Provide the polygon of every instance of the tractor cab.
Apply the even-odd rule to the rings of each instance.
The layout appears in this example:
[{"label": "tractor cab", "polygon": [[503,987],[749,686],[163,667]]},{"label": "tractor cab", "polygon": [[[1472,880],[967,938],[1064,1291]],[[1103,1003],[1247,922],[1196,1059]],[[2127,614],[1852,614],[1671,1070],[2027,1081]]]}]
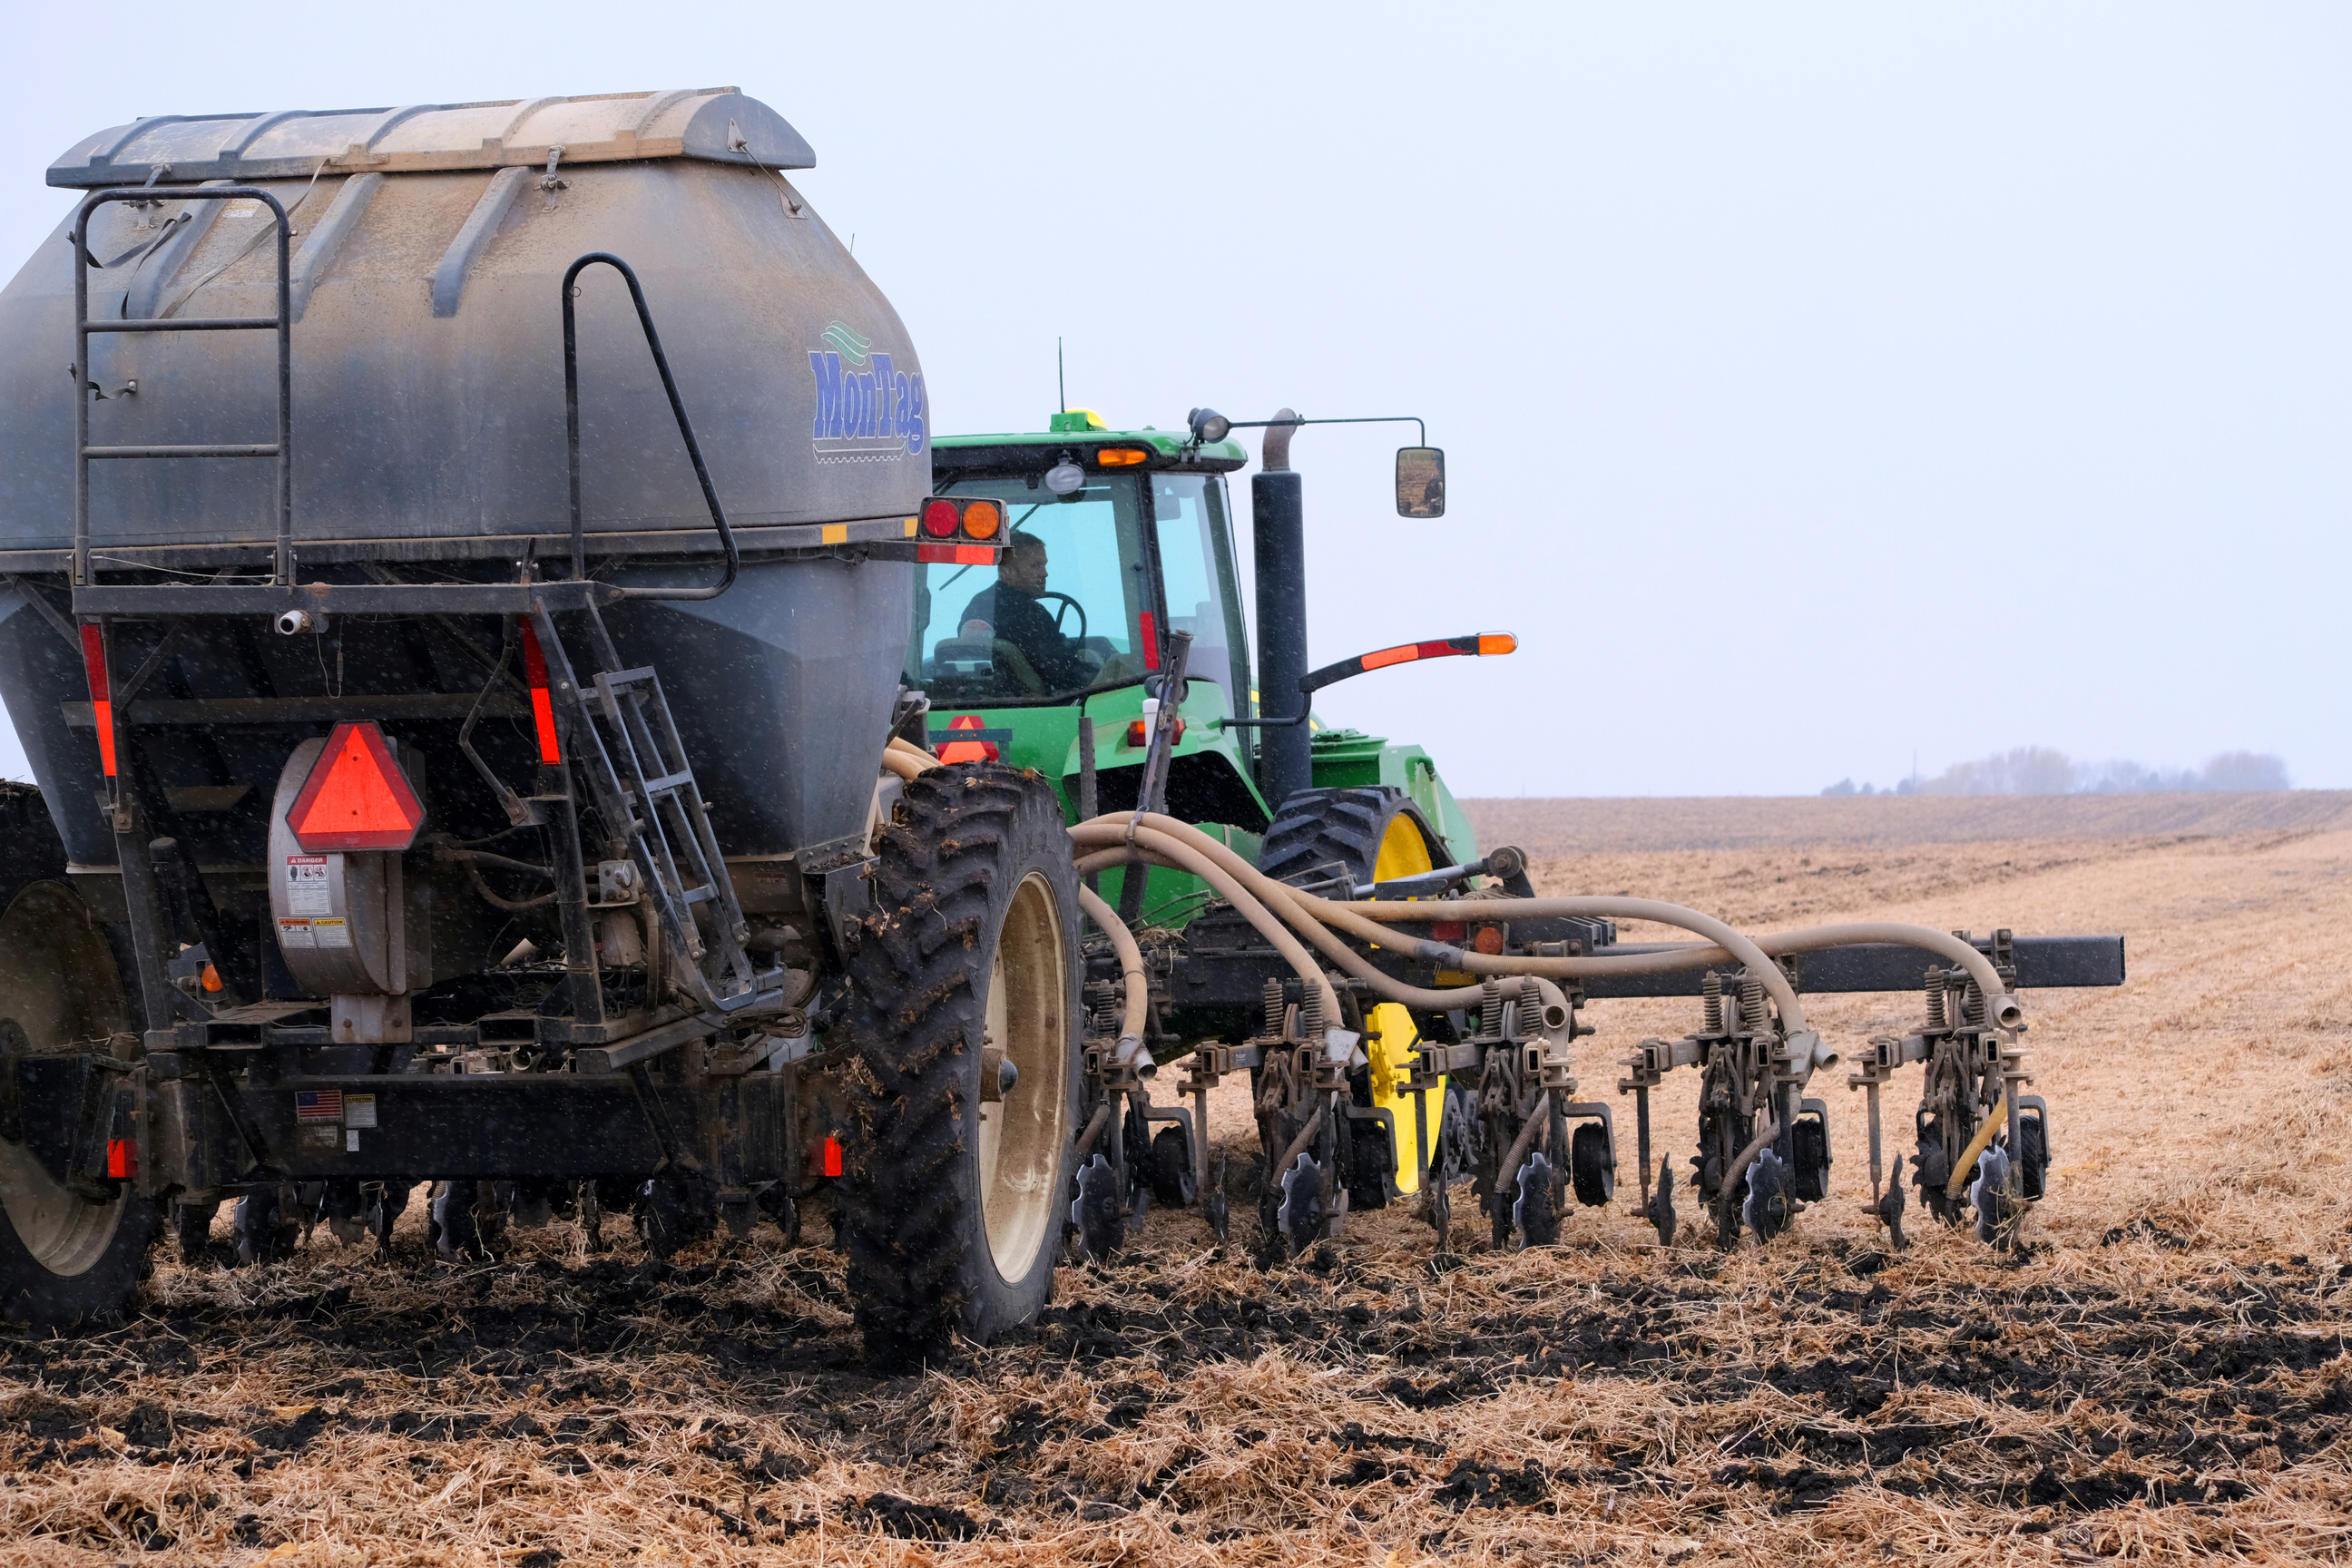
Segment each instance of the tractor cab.
[{"label": "tractor cab", "polygon": [[[1475,835],[1424,751],[1356,731],[1327,730],[1308,713],[1304,665],[1289,674],[1286,697],[1265,695],[1245,632],[1227,475],[1247,464],[1248,453],[1203,409],[1189,431],[1112,430],[1084,410],[1055,414],[1045,433],[942,437],[932,442],[934,495],[998,503],[1001,553],[944,545],[923,552],[901,680],[928,698],[927,742],[947,762],[999,760],[1038,772],[1059,785],[1069,818],[1137,806],[1150,752],[1145,702],[1162,704],[1171,735],[1159,808],[1216,835],[1253,861],[1301,792],[1371,789],[1416,818],[1412,870],[1475,856]],[[1206,894],[1192,878],[1165,868],[1151,872],[1145,911],[1181,925]],[[1410,658],[1487,650],[1488,639],[1409,645],[1310,673],[1317,684]],[[1400,456],[1400,512],[1442,513],[1442,468],[1407,470]],[[1303,656],[1303,603],[1278,610],[1286,648]],[[1182,689],[1163,689],[1180,634],[1188,638]],[[1277,767],[1277,740],[1308,754],[1308,769]],[[1352,878],[1373,877],[1388,861],[1369,850]]]},{"label": "tractor cab", "polygon": [[[952,455],[995,458],[985,468],[938,459],[937,493],[996,500],[1003,509],[1005,557],[999,566],[931,563],[919,584],[908,656],[909,684],[929,691],[935,707],[964,703],[1060,705],[1138,684],[1161,667],[1171,631],[1192,637],[1187,680],[1215,686],[1232,711],[1248,679],[1223,468],[1239,465],[1238,455],[1189,453],[1170,457],[1138,440],[1053,451],[965,447]],[[1009,472],[995,465],[1009,457],[1027,469]]]},{"label": "tractor cab", "polygon": [[1191,639],[1167,784],[1167,809],[1188,821],[1214,824],[1254,837],[1271,816],[1253,777],[1250,731],[1223,722],[1253,716],[1249,654],[1243,621],[1225,475],[1247,461],[1237,443],[1200,443],[1181,433],[1107,431],[1090,414],[1056,414],[1046,434],[940,437],[933,446],[935,494],[1001,504],[1003,553],[996,564],[933,560],[920,568],[905,661],[904,682],[929,698],[929,743],[950,761],[996,759],[1035,769],[1058,784],[1074,817],[1081,802],[1080,720],[1092,721],[1098,809],[1132,809],[1147,756],[1142,729],[1145,699],[1157,699],[1178,632]]}]

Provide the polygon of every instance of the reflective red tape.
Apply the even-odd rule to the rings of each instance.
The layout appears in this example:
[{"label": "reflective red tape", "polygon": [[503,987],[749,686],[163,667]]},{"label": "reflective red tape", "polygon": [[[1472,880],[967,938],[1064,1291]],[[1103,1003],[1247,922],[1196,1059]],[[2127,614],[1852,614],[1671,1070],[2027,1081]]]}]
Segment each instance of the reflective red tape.
[{"label": "reflective red tape", "polygon": [[520,618],[526,683],[530,691],[541,763],[551,764],[561,763],[562,760],[552,709],[546,662],[532,623],[529,618]]},{"label": "reflective red tape", "polygon": [[917,560],[923,563],[966,564],[992,564],[999,558],[996,547],[990,545],[918,544]]},{"label": "reflective red tape", "polygon": [[112,723],[112,710],[103,635],[100,626],[85,623],[79,628],[85,660],[86,673],[104,773],[110,779],[117,774],[116,742]]},{"label": "reflective red tape", "polygon": [[135,1147],[131,1141],[121,1139],[110,1139],[108,1145],[108,1174],[110,1178],[123,1179],[134,1178],[137,1174]]}]

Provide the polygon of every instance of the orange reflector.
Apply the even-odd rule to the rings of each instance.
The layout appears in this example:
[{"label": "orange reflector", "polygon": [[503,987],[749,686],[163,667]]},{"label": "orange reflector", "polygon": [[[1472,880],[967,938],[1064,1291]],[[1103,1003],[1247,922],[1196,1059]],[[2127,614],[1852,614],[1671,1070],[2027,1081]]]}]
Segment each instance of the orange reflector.
[{"label": "orange reflector", "polygon": [[527,686],[530,698],[541,763],[554,764],[562,762],[558,734],[554,720],[546,662],[533,626],[529,617],[519,617],[522,637],[522,650]]},{"label": "orange reflector", "polygon": [[1484,955],[1492,956],[1500,954],[1504,947],[1504,935],[1501,928],[1494,926],[1482,926],[1475,931],[1473,944],[1475,951]]},{"label": "orange reflector", "polygon": [[425,818],[422,805],[393,758],[378,726],[373,721],[338,723],[289,814],[288,824],[303,849],[310,853],[352,850],[404,850],[409,847]]},{"label": "orange reflector", "polygon": [[1517,646],[1516,636],[1507,633],[1496,634],[1480,634],[1477,638],[1477,653],[1482,656],[1494,656],[1507,655],[1515,652]]},{"label": "orange reflector", "polygon": [[79,629],[85,658],[86,674],[104,774],[110,778],[117,775],[116,741],[112,724],[110,692],[102,631],[97,625],[84,623]]},{"label": "orange reflector", "polygon": [[971,502],[963,510],[962,527],[966,534],[974,539],[991,539],[999,531],[1003,522],[1003,512],[996,502],[983,500]]},{"label": "orange reflector", "polygon": [[934,537],[944,538],[953,535],[959,528],[959,510],[955,502],[943,499],[934,499],[927,503],[921,512],[922,527]]},{"label": "orange reflector", "polygon": [[204,968],[201,978],[202,988],[207,993],[219,993],[223,988],[223,984],[215,966],[208,962]]},{"label": "orange reflector", "polygon": [[1150,454],[1147,449],[1137,447],[1106,447],[1097,450],[1096,458],[1098,467],[1108,468],[1139,465],[1148,460]]}]

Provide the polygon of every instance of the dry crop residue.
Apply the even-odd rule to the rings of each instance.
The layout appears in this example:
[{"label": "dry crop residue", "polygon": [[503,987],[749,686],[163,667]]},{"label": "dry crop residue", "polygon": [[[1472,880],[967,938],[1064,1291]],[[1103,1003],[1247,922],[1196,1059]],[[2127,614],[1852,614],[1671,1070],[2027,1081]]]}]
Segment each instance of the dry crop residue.
[{"label": "dry crop residue", "polygon": [[[1399,1209],[1359,1216],[1341,1241],[1268,1273],[1241,1257],[1255,1214],[1243,1150],[1231,1163],[1237,1247],[1219,1256],[1192,1214],[1155,1215],[1120,1267],[1066,1269],[1045,1320],[1003,1344],[894,1379],[858,1367],[835,1255],[761,1231],[736,1253],[649,1264],[630,1240],[590,1259],[567,1226],[520,1235],[502,1263],[457,1268],[426,1261],[414,1215],[389,1267],[315,1238],[295,1262],[249,1271],[160,1262],[144,1316],[82,1342],[0,1337],[0,1563],[962,1563],[2076,1562],[2091,1556],[2339,1562],[2352,1548],[2351,1219],[2343,1194],[2352,1114],[2351,836],[2326,821],[2107,817],[2089,832],[1968,801],[1883,843],[1886,821],[1795,810],[1777,837],[1753,803],[1721,803],[1738,847],[1709,848],[1682,801],[1645,830],[1639,803],[1557,803],[1617,816],[1631,852],[1509,823],[1553,889],[1659,891],[1766,925],[1871,913],[1985,929],[2126,931],[2134,978],[2122,991],[2029,994],[2039,1087],[2054,1107],[2055,1189],[2015,1259],[1919,1222],[1913,1248],[1895,1255],[1861,1211],[1869,1185],[1858,1099],[1832,1084],[1836,1195],[1772,1249],[1658,1248],[1633,1219],[1630,1158],[1613,1211],[1576,1210],[1557,1249],[1497,1255],[1462,1213],[1459,1268],[1432,1272],[1426,1231]],[[1694,1004],[1602,1005],[1579,1072],[1605,1096],[1622,1047],[1692,1026]],[[1908,997],[1849,997],[1814,1004],[1831,1035],[1850,1041],[1908,1020]],[[1687,1158],[1691,1085],[1660,1097],[1662,1146]],[[1245,1135],[1240,1101],[1215,1108],[1224,1136]]]}]

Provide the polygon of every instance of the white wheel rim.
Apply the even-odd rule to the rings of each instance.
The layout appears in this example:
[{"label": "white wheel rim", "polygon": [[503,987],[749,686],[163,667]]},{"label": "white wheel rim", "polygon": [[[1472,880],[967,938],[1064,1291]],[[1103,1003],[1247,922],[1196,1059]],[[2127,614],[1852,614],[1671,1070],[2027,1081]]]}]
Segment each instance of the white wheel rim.
[{"label": "white wheel rim", "polygon": [[1008,1282],[1026,1277],[1049,1235],[1058,1211],[1060,1156],[1067,1139],[1067,986],[1062,921],[1051,885],[1034,871],[1014,889],[988,977],[984,1046],[1000,1047],[1019,1076],[1003,1100],[981,1101],[976,1154],[982,1211],[992,1262]]}]

